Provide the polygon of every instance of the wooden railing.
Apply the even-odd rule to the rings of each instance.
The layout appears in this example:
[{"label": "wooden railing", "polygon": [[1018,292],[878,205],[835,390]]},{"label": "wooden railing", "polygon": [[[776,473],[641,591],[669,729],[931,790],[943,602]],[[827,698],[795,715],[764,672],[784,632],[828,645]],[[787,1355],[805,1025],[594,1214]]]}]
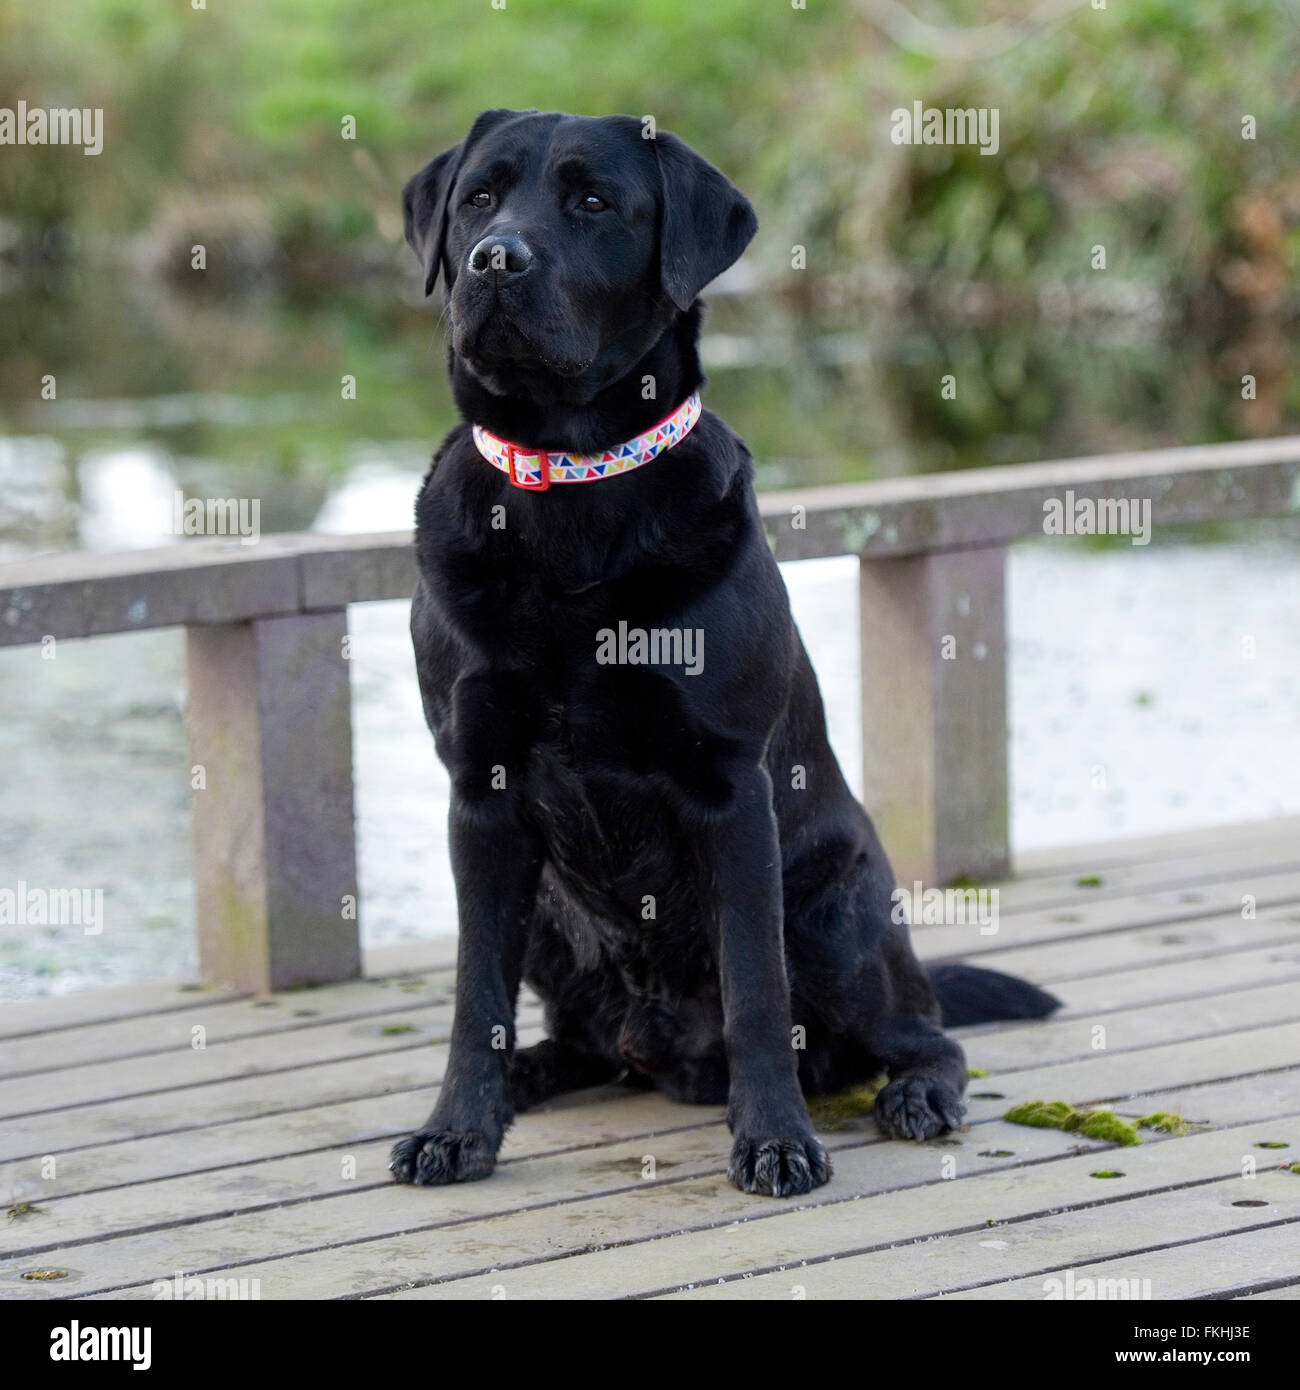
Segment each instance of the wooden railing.
[{"label": "wooden railing", "polygon": [[[0,646],[182,625],[187,630],[189,760],[204,769],[206,788],[193,796],[193,838],[200,967],[203,980],[259,990],[348,978],[360,972],[349,683],[344,647],[349,603],[408,598],[416,578],[410,532],[352,536],[274,535],[251,545],[205,538],[148,551],[58,554],[0,566]],[[1004,467],[766,494],[759,500],[769,538],[779,561],[850,553],[859,555],[864,797],[902,882],[996,877],[1008,871],[1005,550],[1012,541],[1043,536],[1049,505],[1120,499],[1149,504],[1152,526],[1300,513],[1300,437]]]}]

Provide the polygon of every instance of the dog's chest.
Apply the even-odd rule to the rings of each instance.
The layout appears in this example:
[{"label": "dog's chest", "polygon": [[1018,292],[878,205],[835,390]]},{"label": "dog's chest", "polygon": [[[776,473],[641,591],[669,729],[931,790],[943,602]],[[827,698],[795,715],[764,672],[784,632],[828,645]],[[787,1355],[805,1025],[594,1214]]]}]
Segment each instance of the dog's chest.
[{"label": "dog's chest", "polygon": [[515,564],[487,577],[493,561],[489,550],[482,559],[472,604],[458,616],[473,655],[464,665],[481,674],[481,683],[498,691],[500,698],[479,702],[473,722],[497,725],[528,746],[540,789],[558,798],[575,778],[586,786],[605,773],[623,799],[629,792],[628,778],[661,779],[687,789],[706,778],[719,743],[711,734],[711,705],[704,695],[705,633],[659,602],[652,577],[624,576],[617,584],[600,581],[564,588],[553,571],[543,574]]},{"label": "dog's chest", "polygon": [[[528,752],[523,797],[528,816],[546,842],[548,861],[590,912],[642,930],[681,916],[688,906],[695,916],[701,896],[700,870],[687,825],[689,818],[678,771],[653,733],[645,739],[635,727],[609,728],[611,721],[584,707],[581,723],[561,715]],[[647,718],[643,713],[631,716],[631,726]]]}]

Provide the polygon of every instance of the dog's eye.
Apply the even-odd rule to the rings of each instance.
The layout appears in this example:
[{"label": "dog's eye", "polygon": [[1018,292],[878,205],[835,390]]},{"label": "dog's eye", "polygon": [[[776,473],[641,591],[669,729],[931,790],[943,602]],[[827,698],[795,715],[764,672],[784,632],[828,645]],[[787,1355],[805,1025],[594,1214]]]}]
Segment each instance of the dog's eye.
[{"label": "dog's eye", "polygon": [[468,198],[467,202],[472,206],[478,208],[484,208],[490,205],[491,201],[491,194],[485,190],[477,190]]},{"label": "dog's eye", "polygon": [[588,192],[580,199],[580,205],[583,210],[590,212],[599,212],[607,209],[610,205],[604,200],[594,193]]}]

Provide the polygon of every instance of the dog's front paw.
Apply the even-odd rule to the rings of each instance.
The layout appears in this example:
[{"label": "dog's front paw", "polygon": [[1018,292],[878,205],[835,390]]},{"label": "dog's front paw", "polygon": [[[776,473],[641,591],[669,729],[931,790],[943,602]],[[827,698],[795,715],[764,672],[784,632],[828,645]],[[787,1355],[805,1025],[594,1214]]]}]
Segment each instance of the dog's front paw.
[{"label": "dog's front paw", "polygon": [[918,1077],[901,1077],[888,1083],[877,1096],[874,1112],[879,1127],[890,1137],[923,1141],[961,1126],[965,1106],[952,1089],[941,1082]]},{"label": "dog's front paw", "polygon": [[443,1129],[422,1129],[397,1142],[392,1151],[389,1167],[397,1182],[419,1185],[435,1185],[486,1178],[494,1169],[497,1149],[481,1131],[454,1131]]},{"label": "dog's front paw", "polygon": [[810,1133],[796,1137],[772,1137],[759,1140],[740,1135],[735,1140],[728,1172],[728,1179],[742,1191],[777,1197],[802,1195],[827,1182],[832,1172],[829,1160],[819,1140]]}]

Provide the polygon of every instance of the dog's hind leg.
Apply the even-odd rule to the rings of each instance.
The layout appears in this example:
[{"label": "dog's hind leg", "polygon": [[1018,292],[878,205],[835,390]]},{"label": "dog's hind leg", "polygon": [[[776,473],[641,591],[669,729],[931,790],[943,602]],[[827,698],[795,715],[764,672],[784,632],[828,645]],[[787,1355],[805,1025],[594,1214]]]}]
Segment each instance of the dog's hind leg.
[{"label": "dog's hind leg", "polygon": [[[885,1071],[889,1078],[875,1100],[875,1117],[882,1132],[891,1137],[923,1141],[960,1126],[964,1112],[962,1097],[968,1078],[963,1048],[942,1031],[938,1006],[926,974],[913,953],[903,928],[876,916],[876,929],[870,933],[855,968],[845,969],[842,961],[850,948],[832,932],[803,941],[805,959],[799,973],[815,1020],[808,1028],[810,1040],[824,1031],[828,1038],[819,1079],[816,1066],[806,1068],[808,1081],[820,1089],[867,1081]],[[853,920],[856,904],[838,904],[830,916]]]},{"label": "dog's hind leg", "polygon": [[891,1137],[918,1140],[927,1140],[961,1125],[965,1107],[961,1099],[967,1076],[965,1058],[961,1047],[934,1025],[919,1019],[898,1020],[878,1042],[891,1078],[875,1099],[875,1117],[880,1128]]},{"label": "dog's hind leg", "polygon": [[872,1050],[883,1062],[891,1078],[876,1099],[875,1115],[880,1128],[892,1137],[925,1140],[960,1126],[964,1114],[963,1095],[967,1080],[966,1060],[961,1046],[941,1030],[939,1009],[926,974],[912,950],[905,928],[891,922],[881,941],[878,962],[882,989],[878,997],[888,1001],[888,1006],[872,1020]]},{"label": "dog's hind leg", "polygon": [[515,1111],[523,1111],[557,1095],[613,1081],[623,1068],[616,1064],[564,1041],[546,1039],[536,1044],[515,1051],[507,1063],[507,1084]]}]

